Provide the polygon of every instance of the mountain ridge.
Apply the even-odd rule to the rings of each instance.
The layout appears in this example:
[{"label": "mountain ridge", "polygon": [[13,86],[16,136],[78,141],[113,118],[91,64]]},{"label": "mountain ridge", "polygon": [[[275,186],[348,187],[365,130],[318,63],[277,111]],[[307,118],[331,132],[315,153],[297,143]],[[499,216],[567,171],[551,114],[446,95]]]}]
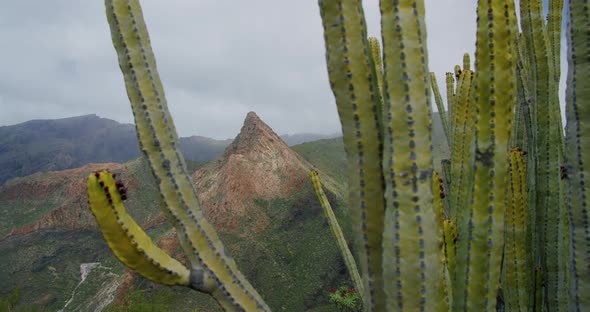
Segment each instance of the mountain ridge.
[{"label": "mountain ridge", "polygon": [[[89,114],[80,116],[57,119],[36,119],[14,125],[0,126],[0,186],[11,178],[26,176],[34,173],[76,168],[91,163],[103,163],[110,162],[123,163],[141,156],[134,124],[123,124],[107,118],[100,117],[95,114]],[[222,155],[225,149],[234,139],[219,140],[197,135],[179,138],[179,145],[184,157],[188,160],[199,162],[210,161]],[[291,145],[324,137],[319,134],[284,135],[286,141]]]}]

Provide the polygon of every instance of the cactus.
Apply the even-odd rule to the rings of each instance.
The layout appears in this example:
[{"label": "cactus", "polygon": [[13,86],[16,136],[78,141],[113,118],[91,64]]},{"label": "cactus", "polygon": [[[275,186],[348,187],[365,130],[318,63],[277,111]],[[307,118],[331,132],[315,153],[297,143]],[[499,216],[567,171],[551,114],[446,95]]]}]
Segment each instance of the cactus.
[{"label": "cactus", "polygon": [[532,304],[530,296],[533,288],[533,275],[528,271],[532,266],[532,254],[527,239],[531,238],[526,234],[529,230],[529,218],[528,198],[526,186],[526,167],[525,160],[526,152],[519,148],[512,148],[510,155],[510,186],[508,190],[511,201],[507,206],[506,217],[506,242],[504,247],[503,276],[503,291],[506,310],[511,311],[519,311],[524,310]]},{"label": "cactus", "polygon": [[[587,310],[590,278],[588,256],[588,162],[589,119],[587,63],[588,4],[580,0],[570,0],[568,98],[566,140],[561,129],[558,95],[562,0],[550,0],[546,22],[541,0],[520,0],[521,34],[518,30],[514,0],[479,0],[475,66],[471,69],[469,55],[446,76],[447,114],[432,74],[428,70],[423,0],[381,1],[383,54],[376,38],[368,38],[361,1],[319,0],[326,50],[328,74],[341,120],[348,163],[349,197],[360,277],[353,276],[368,311],[418,310],[439,311],[494,311],[501,295],[507,309]],[[109,244],[120,260],[150,279],[167,284],[183,285],[212,294],[226,310],[269,310],[259,295],[240,273],[210,224],[206,221],[188,177],[175,130],[166,102],[138,1],[106,0],[107,16],[135,118],[141,148],[148,159],[163,199],[165,214],[178,231],[181,244],[192,266],[189,270],[159,251],[125,212],[118,183],[105,171],[90,174],[88,181],[89,203]],[[444,129],[452,152],[451,159],[442,162],[444,183],[433,170],[431,148],[431,87],[443,118]],[[341,234],[334,230],[351,274],[355,274],[354,261]],[[323,207],[332,221],[317,175],[311,177]],[[440,190],[448,191],[443,201]]]},{"label": "cactus", "polygon": [[311,170],[309,174],[311,180],[315,191],[322,208],[326,217],[331,230],[337,242],[339,248],[343,256],[345,264],[353,282],[355,287],[359,293],[361,298],[364,293],[363,287],[364,287],[355,261],[350,250],[337,220],[329,202],[323,190],[319,176],[317,171]]},{"label": "cactus", "polygon": [[[160,81],[140,5],[137,0],[105,0],[106,12],[114,46],[118,54],[120,67],[124,76],[128,95],[133,111],[140,146],[147,158],[157,183],[158,188],[165,204],[164,211],[170,222],[176,227],[182,247],[192,266],[191,272],[199,272],[213,281],[204,288],[198,290],[210,293],[227,310],[269,310],[259,294],[241,274],[211,225],[205,218],[187,172],[186,165],[179,149],[177,133],[168,109],[162,85]],[[145,245],[146,241],[138,240],[139,247],[145,250],[154,246]],[[93,178],[89,177],[89,186],[92,182]],[[94,189],[89,188],[89,194]]]},{"label": "cactus", "polygon": [[568,75],[566,117],[567,115],[566,167],[564,172],[567,183],[567,204],[568,218],[571,236],[571,278],[573,287],[570,299],[575,310],[580,311],[587,311],[590,306],[590,252],[590,233],[589,220],[590,198],[590,175],[589,171],[590,161],[590,64],[588,60],[589,47],[587,44],[590,19],[588,15],[589,7],[586,1],[570,0],[568,9],[569,15],[569,23],[567,32],[568,46],[568,62],[569,66]]},{"label": "cactus", "polygon": [[[425,31],[423,24],[423,1],[381,1],[383,54],[382,62],[366,57],[376,44],[363,36],[366,32],[360,5],[336,0],[319,0],[323,22],[329,75],[339,112],[350,106],[359,111],[381,108],[382,133],[385,222],[384,226],[382,259],[371,254],[361,259],[361,268],[376,260],[383,261],[383,277],[388,310],[441,310],[449,302],[453,310],[494,310],[498,308],[548,310],[570,309],[567,294],[575,290],[578,309],[586,299],[581,294],[587,292],[587,247],[581,242],[588,240],[588,229],[582,148],[584,143],[580,136],[588,136],[581,119],[587,117],[585,108],[573,104],[568,112],[569,155],[571,159],[563,176],[568,183],[560,182],[559,168],[564,164],[564,144],[557,93],[559,80],[559,61],[562,1],[550,0],[547,21],[545,21],[541,0],[520,1],[521,34],[517,25],[515,2],[510,0],[478,1],[478,25],[475,69],[471,69],[468,55],[464,56],[463,65],[446,74],[447,114],[432,74],[427,78]],[[448,200],[432,200],[437,181],[428,189],[421,189],[421,179],[430,179],[429,151],[417,152],[419,147],[428,147],[430,126],[429,81],[442,115],[448,117],[443,126],[452,152],[451,159],[443,162],[444,184],[449,189]],[[372,124],[373,114],[341,114],[346,150],[349,160],[349,179],[366,183],[380,178],[377,174],[367,175],[355,155],[361,132],[354,132],[359,125]],[[588,29],[587,16],[580,13],[577,26],[583,30],[570,32],[572,41],[579,40],[579,57],[570,59],[583,68],[584,43],[581,39]],[[442,207],[450,219],[443,220],[443,230],[425,234],[422,222],[435,219],[437,209],[423,209],[432,206]],[[452,281],[445,300],[438,300],[431,287],[445,280],[440,274],[450,276]],[[446,245],[437,262],[427,256],[436,254],[428,246],[441,241],[441,234]],[[573,249],[572,262],[574,288],[570,288],[569,263],[564,254]],[[379,71],[357,71],[363,66],[370,68],[371,64],[384,64],[382,78]],[[429,258],[410,275],[405,264],[415,262]],[[379,81],[382,104],[373,97],[374,81]],[[384,308],[378,300],[366,306],[368,311],[380,311]],[[571,85],[577,77],[586,83],[586,71],[569,75]],[[588,9],[584,2],[571,1],[570,5],[583,12]],[[567,93],[582,102],[585,88]],[[421,290],[409,296],[408,284]],[[507,300],[505,306],[496,306],[500,296]],[[404,249],[419,240],[419,247],[411,250]],[[355,233],[362,240],[367,234],[357,229]],[[565,216],[564,202],[569,207],[569,221]],[[529,150],[528,154],[519,149],[510,150],[515,145]],[[569,170],[576,170],[576,177],[569,177]],[[413,250],[423,254],[416,259]],[[415,193],[407,202],[404,196]],[[363,104],[358,98],[370,98]]]}]

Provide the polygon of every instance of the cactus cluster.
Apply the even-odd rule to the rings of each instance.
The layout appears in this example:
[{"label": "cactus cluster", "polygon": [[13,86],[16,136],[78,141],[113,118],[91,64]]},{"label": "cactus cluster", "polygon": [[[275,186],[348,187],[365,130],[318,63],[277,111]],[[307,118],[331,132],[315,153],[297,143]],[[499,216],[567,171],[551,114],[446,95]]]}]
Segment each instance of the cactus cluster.
[{"label": "cactus cluster", "polygon": [[[361,1],[319,0],[330,84],[336,100],[348,162],[348,198],[354,229],[356,260],[352,256],[321,187],[317,171],[309,174],[366,311],[407,311],[582,310],[590,309],[590,237],[588,224],[590,115],[589,4],[581,0],[569,0],[567,116],[566,137],[562,130],[558,92],[560,70],[559,61],[563,0],[549,0],[548,15],[545,19],[542,0],[521,0],[518,20],[514,0],[478,0],[475,66],[472,70],[469,55],[446,76],[446,110],[433,73],[429,73],[423,0],[380,1],[382,50],[377,38],[368,38]],[[180,242],[191,264],[188,269],[157,248],[145,233],[126,213],[123,204],[127,190],[107,171],[92,172],[88,179],[89,204],[111,249],[123,263],[150,279],[165,284],[186,286],[212,295],[227,310],[269,310],[260,295],[241,274],[212,227],[204,217],[178,146],[178,138],[167,105],[138,0],[105,0],[107,16],[135,118],[140,147],[148,159],[164,203],[164,212],[179,234]],[[441,175],[433,170],[431,95],[436,101],[452,156],[441,163]]]},{"label": "cactus cluster", "polygon": [[[569,1],[569,62],[567,143],[563,136],[558,95],[560,69],[559,60],[563,1],[549,0],[546,17],[541,0],[520,0],[518,20],[514,0],[478,1],[475,69],[471,68],[469,55],[464,56],[463,65],[446,74],[446,109],[434,75],[428,72],[423,0],[380,1],[383,54],[375,53],[379,40],[367,37],[361,1],[320,0],[329,76],[342,124],[349,171],[349,200],[354,220],[359,263],[365,286],[364,301],[368,310],[491,311],[498,309],[515,310],[584,310],[590,307],[587,296],[590,276],[588,219],[584,145],[590,134],[586,94],[588,78],[578,70],[587,64],[588,5],[583,1]],[[441,162],[442,179],[433,170],[431,151],[431,90],[440,114],[452,157]],[[366,200],[365,195],[383,196],[384,202],[374,198]],[[376,158],[380,166],[372,167]],[[577,177],[569,176],[574,169]]]}]

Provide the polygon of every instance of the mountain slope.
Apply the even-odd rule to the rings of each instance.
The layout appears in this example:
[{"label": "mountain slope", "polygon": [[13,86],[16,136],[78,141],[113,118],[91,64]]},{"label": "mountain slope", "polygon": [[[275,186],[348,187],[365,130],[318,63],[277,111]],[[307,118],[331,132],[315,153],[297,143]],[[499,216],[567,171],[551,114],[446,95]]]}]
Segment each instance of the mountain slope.
[{"label": "mountain slope", "polygon": [[[201,166],[192,176],[206,216],[212,223],[240,268],[274,310],[305,311],[328,305],[327,296],[331,288],[350,284],[346,270],[307,175],[311,165],[293,151],[266,125],[252,112],[247,117],[240,133],[218,160]],[[126,208],[156,241],[160,239],[175,256],[182,260],[174,234],[159,210],[160,201],[154,180],[144,160],[140,158],[124,164],[94,164],[72,170],[42,173],[12,180],[0,187],[0,207],[5,233],[11,230],[12,234],[0,239],[0,262],[12,264],[0,267],[0,297],[16,287],[22,288],[25,299],[47,305],[52,311],[61,308],[69,301],[67,311],[97,304],[95,293],[113,294],[110,287],[118,285],[112,299],[134,297],[138,290],[154,306],[167,310],[189,311],[193,308],[211,310],[210,302],[186,290],[158,286],[134,275],[126,279],[124,267],[112,256],[89,214],[83,184],[87,175],[98,167],[109,167],[124,180],[129,189]],[[350,234],[350,221],[345,218],[347,211],[339,188],[328,188],[327,194],[346,234]],[[80,284],[80,265],[97,262],[108,270],[90,276]],[[121,299],[121,310],[133,309],[135,303]],[[107,308],[118,310],[114,303]],[[327,176],[330,185],[336,184]]]},{"label": "mountain slope", "polygon": [[[121,123],[94,115],[83,116],[51,120],[34,120],[11,126],[0,126],[0,185],[12,178],[26,176],[34,173],[76,168],[91,163],[105,163],[109,162],[122,163],[137,158],[140,154],[134,125]],[[180,147],[187,159],[195,161],[207,161],[219,157],[230,140],[217,140],[195,136],[180,139]]]}]

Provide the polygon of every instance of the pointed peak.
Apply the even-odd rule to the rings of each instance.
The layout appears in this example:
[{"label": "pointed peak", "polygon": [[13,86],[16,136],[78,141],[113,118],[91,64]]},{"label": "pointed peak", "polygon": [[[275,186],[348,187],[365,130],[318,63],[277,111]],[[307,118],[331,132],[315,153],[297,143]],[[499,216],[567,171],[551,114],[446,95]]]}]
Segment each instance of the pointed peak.
[{"label": "pointed peak", "polygon": [[246,120],[252,119],[256,120],[260,120],[259,116],[253,111],[249,111],[251,112],[248,112],[246,116]]},{"label": "pointed peak", "polygon": [[253,111],[249,111],[251,112],[248,112],[244,121],[243,126],[241,130],[241,133],[243,133],[245,129],[250,130],[256,127],[268,128],[272,133],[272,129]]},{"label": "pointed peak", "polygon": [[247,114],[240,132],[226,150],[225,155],[237,153],[242,154],[246,153],[266,151],[266,152],[282,150],[289,147],[284,142],[255,112],[252,111]]}]

